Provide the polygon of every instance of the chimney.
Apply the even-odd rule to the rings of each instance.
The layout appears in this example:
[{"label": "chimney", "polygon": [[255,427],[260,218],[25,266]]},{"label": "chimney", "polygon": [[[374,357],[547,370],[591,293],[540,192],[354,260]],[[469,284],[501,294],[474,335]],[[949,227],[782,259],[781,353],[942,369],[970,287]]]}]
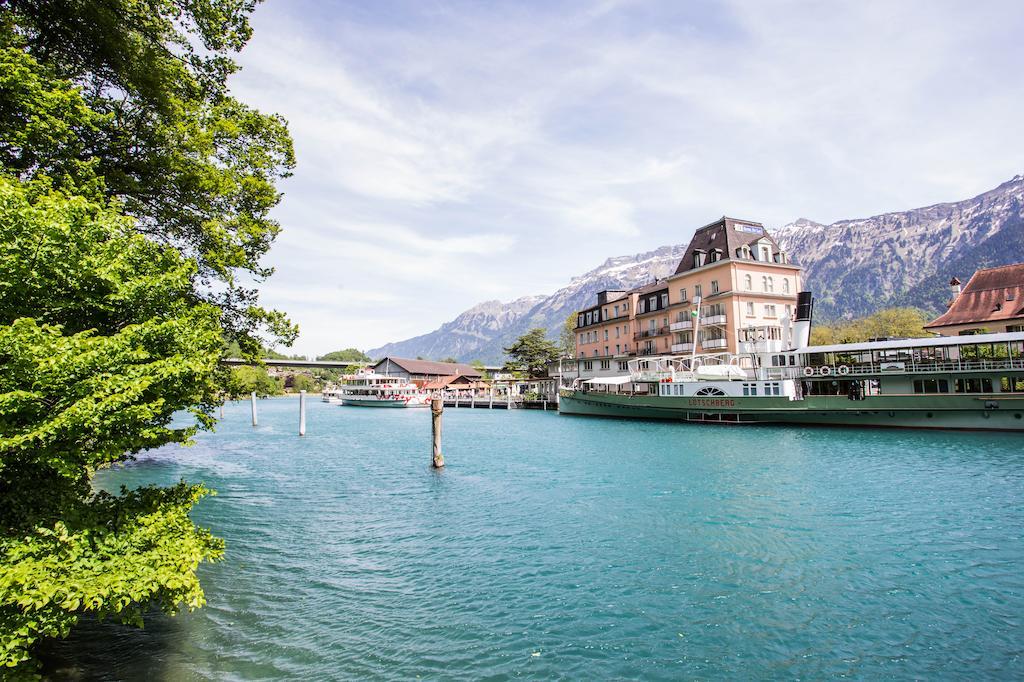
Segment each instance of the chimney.
[{"label": "chimney", "polygon": [[954,276],[950,281],[950,287],[951,287],[954,300],[960,295],[961,291],[961,282],[958,278]]},{"label": "chimney", "polygon": [[793,350],[799,350],[809,345],[811,323],[813,312],[813,299],[811,291],[803,291],[798,293],[796,312],[793,327]]}]

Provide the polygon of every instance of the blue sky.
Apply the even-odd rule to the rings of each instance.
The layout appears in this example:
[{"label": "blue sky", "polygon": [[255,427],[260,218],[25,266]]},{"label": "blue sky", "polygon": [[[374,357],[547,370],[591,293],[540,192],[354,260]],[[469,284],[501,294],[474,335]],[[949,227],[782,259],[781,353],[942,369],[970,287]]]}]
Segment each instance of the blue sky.
[{"label": "blue sky", "polygon": [[313,2],[269,0],[253,16],[255,35],[238,60],[244,69],[231,80],[233,92],[248,103],[288,118],[299,162],[275,213],[284,229],[268,259],[278,272],[261,287],[265,303],[287,311],[302,329],[296,352],[314,354],[349,346],[367,348],[428,331],[479,301],[550,292],[606,259],[688,240],[694,229],[726,213],[778,227],[802,216],[825,222],[967,198],[1024,171],[1024,2],[924,2],[704,2],[607,0],[603,2]]}]

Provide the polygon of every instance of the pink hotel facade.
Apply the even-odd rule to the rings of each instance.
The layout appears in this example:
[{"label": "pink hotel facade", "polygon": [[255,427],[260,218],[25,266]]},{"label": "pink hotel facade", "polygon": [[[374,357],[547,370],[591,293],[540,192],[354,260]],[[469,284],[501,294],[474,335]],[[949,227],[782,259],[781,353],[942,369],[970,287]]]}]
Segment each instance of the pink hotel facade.
[{"label": "pink hotel facade", "polygon": [[[660,281],[629,291],[601,291],[595,305],[577,312],[576,339],[576,357],[580,378],[622,374],[630,357],[649,355],[688,355],[695,350],[699,353],[738,352],[742,341],[751,336],[782,340],[783,319],[792,316],[800,286],[800,267],[791,263],[761,223],[724,217],[697,230],[674,274]],[[695,339],[692,313],[698,296],[701,302],[700,328]]]}]

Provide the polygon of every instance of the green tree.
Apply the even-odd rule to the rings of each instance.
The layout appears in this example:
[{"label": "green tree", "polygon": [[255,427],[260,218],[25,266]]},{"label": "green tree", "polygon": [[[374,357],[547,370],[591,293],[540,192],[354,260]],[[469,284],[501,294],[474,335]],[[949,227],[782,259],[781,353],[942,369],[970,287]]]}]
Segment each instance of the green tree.
[{"label": "green tree", "polygon": [[452,356],[447,357],[440,361],[446,363],[456,364],[459,362],[458,359]]},{"label": "green tree", "polygon": [[22,179],[48,177],[57,187],[99,198],[117,199],[141,233],[178,249],[197,262],[196,293],[221,310],[221,323],[249,354],[257,350],[261,329],[287,345],[298,332],[281,313],[260,308],[256,289],[240,284],[239,272],[258,282],[273,271],[260,263],[280,229],[268,214],[281,198],[274,183],[289,174],[295,162],[292,143],[283,119],[251,109],[229,95],[225,79],[238,68],[230,56],[242,48],[252,32],[247,18],[255,3],[230,0],[103,0],[20,0],[0,8],[0,157],[6,170]]},{"label": "green tree", "polygon": [[[260,307],[255,286],[272,271],[261,262],[280,228],[268,215],[281,198],[275,183],[289,174],[295,160],[285,121],[251,109],[229,95],[225,79],[236,67],[231,57],[249,39],[251,0],[22,0],[0,4],[0,548],[0,666],[24,664],[38,638],[64,635],[83,612],[135,624],[153,606],[170,612],[202,605],[203,595],[195,573],[198,563],[220,557],[224,544],[190,521],[188,511],[207,490],[186,484],[109,494],[92,491],[91,472],[167,442],[187,442],[196,429],[212,426],[212,409],[235,375],[217,366],[228,337],[237,341],[243,357],[258,358],[264,342],[289,344],[298,330],[280,313]],[[180,410],[192,411],[193,426],[174,427],[170,417]]]},{"label": "green tree", "polygon": [[[130,458],[134,452],[172,442],[186,442],[197,429],[210,426],[220,382],[218,364],[222,343],[219,309],[197,298],[192,284],[198,269],[195,261],[137,234],[133,221],[95,202],[52,190],[42,181],[26,184],[0,175],[0,417],[0,666],[12,666],[29,660],[31,645],[40,637],[64,635],[81,613],[93,613],[123,622],[138,623],[144,610],[156,605],[170,612],[200,606],[204,600],[195,572],[198,562],[219,558],[223,544],[187,519],[192,504],[207,492],[203,487],[186,485],[111,495],[93,493],[89,472]],[[172,426],[172,414],[184,408],[193,413],[194,426]]]},{"label": "green tree", "polygon": [[330,352],[316,358],[319,361],[330,361],[339,362],[350,361],[364,363],[368,363],[372,362],[371,358],[361,351],[355,348],[346,348],[346,349]]},{"label": "green tree", "polygon": [[233,399],[248,397],[254,392],[261,398],[273,395],[279,395],[283,393],[284,386],[283,381],[270,375],[265,367],[257,365],[246,365],[231,368],[230,377],[225,388],[226,397]]},{"label": "green tree", "polygon": [[576,354],[576,328],[578,316],[574,310],[567,317],[560,331],[559,340],[559,351],[562,357],[573,358]]},{"label": "green tree", "polygon": [[546,338],[546,331],[542,328],[534,328],[519,338],[510,346],[503,349],[509,359],[505,368],[527,373],[531,376],[543,376],[549,363],[558,360],[560,351],[559,346]]},{"label": "green tree", "polygon": [[300,373],[292,376],[290,388],[295,392],[304,390],[308,392],[318,392],[321,387],[319,382],[309,375]]},{"label": "green tree", "polygon": [[821,345],[867,341],[872,338],[895,337],[917,338],[931,336],[923,327],[931,319],[926,312],[913,308],[888,308],[859,319],[812,325],[810,342],[814,345]]}]

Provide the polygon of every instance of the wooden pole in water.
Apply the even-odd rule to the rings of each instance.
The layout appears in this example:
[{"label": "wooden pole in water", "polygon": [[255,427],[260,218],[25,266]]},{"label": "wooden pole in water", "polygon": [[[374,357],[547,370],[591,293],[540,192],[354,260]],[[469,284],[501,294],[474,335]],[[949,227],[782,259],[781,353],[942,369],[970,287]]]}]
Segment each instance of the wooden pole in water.
[{"label": "wooden pole in water", "polygon": [[441,468],[445,465],[441,447],[442,429],[443,400],[439,398],[433,398],[431,402],[432,424],[432,466],[435,468]]},{"label": "wooden pole in water", "polygon": [[306,430],[306,390],[300,390],[299,397],[299,435],[304,437]]},{"label": "wooden pole in water", "polygon": [[256,402],[256,393],[254,390],[251,394],[251,408],[252,424],[254,427],[258,425],[257,411]]}]

